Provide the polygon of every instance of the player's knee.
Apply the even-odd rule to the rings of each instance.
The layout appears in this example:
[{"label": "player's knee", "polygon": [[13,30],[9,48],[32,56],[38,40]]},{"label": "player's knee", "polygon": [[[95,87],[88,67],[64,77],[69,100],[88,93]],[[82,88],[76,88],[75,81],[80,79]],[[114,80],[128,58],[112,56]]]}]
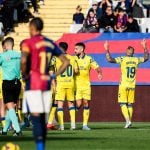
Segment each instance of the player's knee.
[{"label": "player's knee", "polygon": [[83,103],[84,107],[89,107],[89,102],[88,101],[84,101],[84,105]]},{"label": "player's knee", "polygon": [[120,107],[122,107],[128,104],[126,103],[119,103]]},{"label": "player's knee", "polygon": [[52,106],[53,107],[58,107],[58,104],[53,103]]},{"label": "player's knee", "polygon": [[128,103],[127,106],[129,107],[133,107],[133,104],[132,103]]}]

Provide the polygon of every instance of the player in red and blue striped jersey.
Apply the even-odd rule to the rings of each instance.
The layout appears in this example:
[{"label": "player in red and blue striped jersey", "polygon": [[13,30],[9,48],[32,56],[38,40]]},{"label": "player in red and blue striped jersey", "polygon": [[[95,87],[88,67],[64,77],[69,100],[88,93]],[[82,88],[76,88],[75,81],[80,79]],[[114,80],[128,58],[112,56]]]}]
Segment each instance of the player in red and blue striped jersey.
[{"label": "player in red and blue striped jersey", "polygon": [[[49,113],[50,107],[50,91],[51,79],[60,74],[64,72],[66,68],[69,64],[69,60],[65,57],[62,51],[58,48],[56,44],[53,43],[53,41],[42,35],[41,32],[43,28],[43,23],[42,19],[37,17],[37,18],[32,19],[29,25],[29,29],[31,37],[31,38],[25,40],[22,44],[22,51],[21,70],[26,82],[26,86],[24,95],[23,104],[23,112],[25,113],[30,112],[31,114],[31,118],[33,125],[33,134],[36,142],[37,150],[44,150],[45,148],[46,130],[45,113]],[[49,64],[53,56],[57,57],[61,60],[62,64],[56,73],[53,77],[50,77],[49,72]]]}]

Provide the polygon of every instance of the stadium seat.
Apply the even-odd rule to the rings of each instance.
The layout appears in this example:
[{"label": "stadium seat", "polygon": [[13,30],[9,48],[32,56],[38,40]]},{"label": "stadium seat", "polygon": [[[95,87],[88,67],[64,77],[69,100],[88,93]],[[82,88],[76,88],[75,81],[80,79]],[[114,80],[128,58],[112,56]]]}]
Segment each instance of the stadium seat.
[{"label": "stadium seat", "polygon": [[81,24],[72,24],[70,27],[70,33],[76,33],[81,29],[83,25]]}]

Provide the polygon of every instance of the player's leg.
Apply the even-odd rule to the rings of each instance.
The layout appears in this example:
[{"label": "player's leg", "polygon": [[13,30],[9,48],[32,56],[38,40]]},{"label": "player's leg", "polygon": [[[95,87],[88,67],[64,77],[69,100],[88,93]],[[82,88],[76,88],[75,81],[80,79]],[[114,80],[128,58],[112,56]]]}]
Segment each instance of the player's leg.
[{"label": "player's leg", "polygon": [[128,109],[128,104],[127,106],[128,100],[128,90],[124,87],[119,86],[118,98],[118,102],[120,105],[122,114],[126,122],[125,128],[126,128],[130,127],[131,123],[129,114]]},{"label": "player's leg", "polygon": [[83,96],[82,97],[83,93],[82,95],[82,89],[76,89],[76,93],[75,98],[76,101],[75,102],[76,109],[77,111],[81,108],[82,104],[82,100]]},{"label": "player's leg", "polygon": [[0,100],[0,117],[1,117],[0,119],[2,126],[3,129],[5,125],[5,108],[4,103],[2,97]]},{"label": "player's leg", "polygon": [[64,110],[63,109],[64,101],[59,101],[61,100],[57,101],[58,105],[57,111],[57,115],[59,124],[59,130],[64,130]]},{"label": "player's leg", "polygon": [[56,87],[56,98],[55,96],[57,103],[58,107],[57,108],[57,114],[59,126],[59,130],[64,130],[64,112],[63,107],[66,96],[66,89],[62,87]]},{"label": "player's leg", "polygon": [[130,118],[131,122],[132,121],[133,111],[133,105],[135,101],[135,89],[133,88],[134,89],[129,89],[128,100],[128,110]]},{"label": "player's leg", "polygon": [[57,109],[58,104],[57,106],[57,101],[55,101],[55,93],[52,93],[52,107],[51,107],[48,121],[47,128],[48,129],[56,130],[58,128],[56,128],[54,123],[56,111]]},{"label": "player's leg", "polygon": [[76,128],[75,121],[75,108],[76,110],[74,103],[75,96],[74,95],[74,88],[69,88],[67,89],[66,98],[68,102],[69,114],[70,114],[71,128],[69,129],[74,130]]},{"label": "player's leg", "polygon": [[45,113],[49,113],[48,112],[50,108],[50,99],[49,101],[50,96],[49,91],[45,92],[39,91],[41,90],[34,91],[30,90],[32,91],[26,91],[24,95],[23,102],[23,113],[27,113],[30,112],[31,114],[31,119],[33,126],[33,134],[35,141],[36,145],[36,149],[39,150],[43,150],[45,149],[46,133],[46,124]]},{"label": "player's leg", "polygon": [[57,106],[57,101],[55,101],[52,105],[52,106],[49,116],[47,127],[49,129],[56,130],[57,128],[55,126],[54,121],[57,108],[58,104]]},{"label": "player's leg", "polygon": [[[15,130],[15,134],[13,134],[17,136],[21,135],[21,131],[18,120],[15,109],[16,104],[15,104],[19,96],[20,91],[21,87],[21,84],[19,80],[18,80],[16,84],[15,85],[14,81],[8,82],[3,82],[2,90],[3,90],[4,103],[5,103],[7,110],[6,119],[7,117],[6,126],[7,128],[8,126],[8,125],[10,122],[11,121]],[[5,128],[4,127],[3,132],[7,132],[7,130],[9,129]]]},{"label": "player's leg", "polygon": [[83,110],[84,108],[83,113],[83,130],[90,130],[89,126],[88,128],[88,123],[90,115],[90,107],[91,93],[91,87],[88,88],[83,91],[83,108],[84,106]]}]

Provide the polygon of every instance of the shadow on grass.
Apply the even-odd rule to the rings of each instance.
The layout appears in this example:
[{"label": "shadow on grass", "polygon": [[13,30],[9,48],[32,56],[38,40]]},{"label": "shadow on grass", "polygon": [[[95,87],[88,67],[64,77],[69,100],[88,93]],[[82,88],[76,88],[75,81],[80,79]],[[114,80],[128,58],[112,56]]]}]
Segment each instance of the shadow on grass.
[{"label": "shadow on grass", "polygon": [[[105,140],[105,138],[100,138],[94,137],[96,138],[91,137],[93,138],[89,137],[49,137],[48,136],[47,141],[61,141],[59,140],[63,141],[78,140]],[[12,142],[17,142],[15,141],[20,142],[25,142],[34,141],[34,138],[32,137],[16,137],[6,136],[2,136],[4,137],[0,138],[0,141],[3,142],[7,142],[11,141]]]}]

